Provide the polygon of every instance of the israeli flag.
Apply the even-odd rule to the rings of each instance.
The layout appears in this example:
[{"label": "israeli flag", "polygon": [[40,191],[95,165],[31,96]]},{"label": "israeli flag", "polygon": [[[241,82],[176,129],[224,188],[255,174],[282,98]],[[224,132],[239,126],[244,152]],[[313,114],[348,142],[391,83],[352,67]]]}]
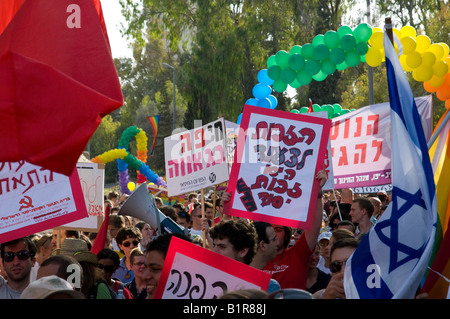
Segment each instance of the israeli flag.
[{"label": "israeli flag", "polygon": [[346,264],[344,278],[344,287],[347,298],[381,299],[402,298],[400,299],[413,298],[426,270],[432,251],[436,229],[437,213],[434,179],[426,141],[420,119],[409,84],[390,39],[385,32],[384,43],[391,110],[392,172],[392,201],[386,211],[376,225],[363,238],[358,247]]}]

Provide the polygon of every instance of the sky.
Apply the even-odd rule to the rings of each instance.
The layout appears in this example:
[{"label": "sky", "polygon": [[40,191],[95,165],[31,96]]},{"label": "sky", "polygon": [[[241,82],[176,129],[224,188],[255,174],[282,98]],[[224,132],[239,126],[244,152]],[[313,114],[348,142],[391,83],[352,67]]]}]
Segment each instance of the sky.
[{"label": "sky", "polygon": [[101,0],[103,13],[107,29],[109,39],[111,47],[113,58],[126,57],[132,57],[132,50],[128,46],[126,39],[122,37],[120,32],[121,24],[126,22],[124,18],[121,13],[121,7],[118,0]]}]

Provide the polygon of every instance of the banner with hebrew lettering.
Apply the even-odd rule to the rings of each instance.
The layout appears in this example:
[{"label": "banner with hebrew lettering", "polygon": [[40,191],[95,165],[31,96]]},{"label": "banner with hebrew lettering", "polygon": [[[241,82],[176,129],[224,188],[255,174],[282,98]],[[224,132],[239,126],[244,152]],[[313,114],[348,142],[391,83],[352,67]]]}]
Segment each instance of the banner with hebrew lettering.
[{"label": "banner with hebrew lettering", "polygon": [[166,176],[167,184],[168,196],[174,196],[195,191],[227,181],[229,176],[227,157],[227,150],[224,119],[220,119],[194,129],[169,136],[164,139]]},{"label": "banner with hebrew lettering", "polygon": [[243,289],[250,289],[267,290],[270,279],[270,275],[260,270],[191,243],[176,237],[172,237],[155,294],[155,299],[217,299],[227,292]]},{"label": "banner with hebrew lettering", "polygon": [[315,178],[316,173],[323,168],[328,143],[331,121],[324,118],[245,105],[241,122],[234,162],[232,168],[228,185],[231,196],[230,202],[225,202],[224,213],[254,220],[266,221],[270,223],[305,229],[311,228],[316,205],[319,186],[319,182]]},{"label": "banner with hebrew lettering", "polygon": [[4,242],[53,228],[57,226],[83,218],[87,216],[86,206],[76,168],[69,177],[26,162],[0,162],[0,242]]},{"label": "banner with hebrew lettering", "polygon": [[[334,174],[334,183],[336,189],[383,185],[391,183],[391,169],[390,106],[388,102],[364,107],[333,119],[330,134],[332,158]],[[432,95],[414,98],[422,121],[426,139],[430,138],[432,130]]]}]

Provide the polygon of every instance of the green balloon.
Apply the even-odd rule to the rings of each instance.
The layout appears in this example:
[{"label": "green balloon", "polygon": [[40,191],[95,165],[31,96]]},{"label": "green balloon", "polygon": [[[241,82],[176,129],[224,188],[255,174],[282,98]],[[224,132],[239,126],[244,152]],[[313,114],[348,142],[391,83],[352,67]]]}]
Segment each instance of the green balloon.
[{"label": "green balloon", "polygon": [[282,68],[284,68],[288,66],[289,53],[283,50],[281,50],[276,53],[275,58],[278,65]]},{"label": "green balloon", "polygon": [[360,62],[360,56],[354,51],[350,51],[346,53],[346,57],[345,61],[348,66],[351,67],[356,67]]},{"label": "green balloon", "polygon": [[328,59],[326,60],[324,60],[321,64],[321,71],[326,74],[329,75],[335,72],[336,70],[336,64],[335,64]]},{"label": "green balloon", "polygon": [[328,58],[329,54],[329,48],[324,44],[320,44],[314,47],[314,55],[315,59],[321,60],[325,60]]},{"label": "green balloon", "polygon": [[348,26],[344,25],[340,27],[337,32],[340,38],[342,39],[343,36],[347,34],[348,34],[352,35],[353,33],[352,29]]},{"label": "green balloon", "polygon": [[299,110],[295,109],[293,109],[289,112],[299,114],[300,113]]},{"label": "green balloon", "polygon": [[297,81],[302,85],[308,85],[312,80],[312,76],[307,72],[303,69],[297,73]]},{"label": "green balloon", "polygon": [[308,107],[302,107],[301,109],[300,107],[299,113],[307,113],[309,109]]},{"label": "green balloon", "polygon": [[345,63],[345,59],[344,62],[341,63],[336,65],[336,69],[341,71],[345,70],[348,66],[346,62]]},{"label": "green balloon", "polygon": [[284,82],[280,80],[275,80],[272,86],[275,91],[279,93],[283,93],[287,88],[287,83]]},{"label": "green balloon", "polygon": [[304,67],[305,61],[302,55],[297,53],[293,54],[289,57],[289,67],[293,69],[294,70],[298,71],[302,69]]},{"label": "green balloon", "polygon": [[356,44],[356,40],[354,36],[350,34],[345,34],[341,39],[340,44],[341,48],[345,50],[345,51],[349,51],[353,50]]},{"label": "green balloon", "polygon": [[327,104],[322,106],[322,111],[327,111],[328,113],[328,118],[331,119],[334,113],[334,109],[331,105]]},{"label": "green balloon", "polygon": [[312,76],[313,79],[320,82],[321,81],[325,80],[328,75],[324,73],[320,70],[318,73]]},{"label": "green balloon", "polygon": [[332,106],[334,110],[335,113],[341,113],[342,109],[341,105],[339,104],[333,104]]},{"label": "green balloon", "polygon": [[340,64],[345,61],[345,53],[343,49],[339,48],[335,48],[331,50],[329,57],[330,61],[336,65]]},{"label": "green balloon", "polygon": [[269,57],[267,61],[267,68],[269,68],[274,65],[277,65],[275,55],[273,55]]},{"label": "green balloon", "polygon": [[316,35],[313,39],[312,43],[315,47],[316,46],[320,44],[324,44],[324,36],[323,34],[320,34]]},{"label": "green balloon", "polygon": [[296,54],[303,54],[301,53],[302,51],[302,46],[298,45],[294,45],[296,46],[293,46],[290,50],[289,54],[291,55]]},{"label": "green balloon", "polygon": [[305,64],[304,69],[307,73],[311,75],[311,76],[316,74],[320,71],[321,67],[320,63],[316,60],[312,59],[310,59],[305,62]]},{"label": "green balloon", "polygon": [[273,66],[269,67],[267,73],[268,77],[272,79],[273,80],[277,80],[281,77],[280,76],[282,70],[280,66],[276,65],[271,65]]},{"label": "green balloon", "polygon": [[286,67],[281,71],[279,79],[280,80],[288,84],[292,82],[296,79],[296,72],[292,69],[290,67]]},{"label": "green balloon", "polygon": [[308,44],[304,44],[302,48],[302,54],[305,60],[306,59],[310,59],[314,58],[314,45],[310,43],[306,43]]},{"label": "green balloon", "polygon": [[346,109],[342,109],[341,113],[340,114],[340,115],[344,115],[345,114],[350,113],[350,110]]},{"label": "green balloon", "polygon": [[333,30],[329,30],[331,31],[327,31],[324,35],[324,44],[328,46],[331,49],[338,47],[340,43],[340,38],[337,32]]},{"label": "green balloon", "polygon": [[355,36],[358,42],[367,42],[370,38],[372,34],[373,31],[371,26],[366,23],[361,23],[363,24],[359,24],[353,31],[354,36]]},{"label": "green balloon", "polygon": [[290,83],[289,82],[289,86],[295,89],[296,89],[302,86],[303,85],[299,82],[297,78],[295,80]]},{"label": "green balloon", "polygon": [[322,111],[322,110],[321,106],[317,104],[314,104],[312,105],[314,112],[318,112]]},{"label": "green balloon", "polygon": [[368,51],[368,46],[366,42],[360,42],[356,44],[355,49],[356,53],[361,56],[365,55]]}]

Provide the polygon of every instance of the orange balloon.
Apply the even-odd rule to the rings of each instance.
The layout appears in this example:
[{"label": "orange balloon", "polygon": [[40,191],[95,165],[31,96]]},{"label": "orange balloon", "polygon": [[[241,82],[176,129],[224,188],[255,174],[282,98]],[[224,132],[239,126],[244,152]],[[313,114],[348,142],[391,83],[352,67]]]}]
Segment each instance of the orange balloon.
[{"label": "orange balloon", "polygon": [[429,81],[424,81],[426,82],[423,82],[424,89],[429,93],[433,93],[437,91],[439,89],[438,87],[434,87],[429,84]]},{"label": "orange balloon", "polygon": [[450,99],[448,99],[445,101],[445,105],[446,109],[450,109]]},{"label": "orange balloon", "polygon": [[443,85],[437,90],[436,95],[439,100],[444,101],[450,99],[450,87]]}]

